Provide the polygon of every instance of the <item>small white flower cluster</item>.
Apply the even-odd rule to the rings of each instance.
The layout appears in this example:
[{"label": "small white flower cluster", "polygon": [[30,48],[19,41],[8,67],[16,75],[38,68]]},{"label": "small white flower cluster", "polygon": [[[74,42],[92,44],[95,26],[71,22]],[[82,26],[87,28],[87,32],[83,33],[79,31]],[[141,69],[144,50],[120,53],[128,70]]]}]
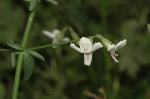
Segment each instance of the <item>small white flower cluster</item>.
[{"label": "small white flower cluster", "polygon": [[57,29],[55,29],[51,32],[44,30],[43,33],[44,34],[48,37],[53,40],[53,44],[54,42],[55,44],[61,42],[62,41],[66,42],[70,40],[68,37],[63,37],[65,36],[61,34],[63,33],[59,30]]},{"label": "small white flower cluster", "polygon": [[108,51],[109,51],[113,60],[117,63],[120,62],[116,59],[116,55],[117,56],[119,55],[115,53],[117,51],[121,48],[125,46],[127,41],[126,39],[125,39],[121,41],[115,45],[116,44],[108,44],[107,52]]},{"label": "small white flower cluster", "polygon": [[[78,47],[73,43],[70,44],[70,47],[74,49],[80,53],[84,54],[84,64],[88,66],[90,66],[91,65],[93,52],[103,47],[103,46],[107,48],[107,51],[109,51],[111,56],[114,61],[114,62],[118,63],[119,62],[116,57],[119,55],[115,53],[117,52],[115,51],[117,51],[121,48],[125,46],[127,42],[127,40],[125,39],[116,44],[114,44],[104,37],[100,35],[97,35],[97,38],[100,39],[101,42],[97,42],[93,44],[90,39],[89,39],[85,37],[80,38],[79,43],[79,47]],[[69,38],[65,37],[62,36],[60,31],[58,30],[53,30],[52,32],[44,31],[43,32],[45,35],[52,39],[53,39],[53,43],[58,43],[62,41],[69,41]]]}]

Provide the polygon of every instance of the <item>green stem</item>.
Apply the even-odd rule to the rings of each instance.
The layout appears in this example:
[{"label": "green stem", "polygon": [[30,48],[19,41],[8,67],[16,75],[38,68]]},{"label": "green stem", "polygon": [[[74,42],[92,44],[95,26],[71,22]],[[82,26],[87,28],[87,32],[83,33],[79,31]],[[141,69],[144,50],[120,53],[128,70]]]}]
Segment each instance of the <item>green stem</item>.
[{"label": "green stem", "polygon": [[18,95],[18,92],[20,80],[21,71],[23,60],[23,52],[21,52],[18,57],[17,65],[16,69],[15,78],[13,90],[12,97],[12,99],[17,99]]},{"label": "green stem", "polygon": [[25,48],[28,40],[31,29],[33,22],[33,21],[35,14],[37,6],[30,14],[28,20],[26,27],[25,32],[22,43],[21,47],[22,46],[24,48]]},{"label": "green stem", "polygon": [[[26,43],[24,42],[27,42],[30,30],[30,29],[32,25],[31,25],[33,23],[31,21],[33,20],[31,17],[30,21],[31,20],[30,22],[31,24],[28,23],[29,25],[27,25],[26,31],[24,37],[26,39],[23,39],[22,48],[23,46],[24,50],[38,50],[51,47],[55,46],[59,46],[68,44],[77,42],[78,40],[79,42],[79,39],[75,40],[72,40],[68,42],[59,43],[55,44],[51,44],[43,45],[35,47],[25,49],[24,46],[25,48]],[[6,49],[0,49],[1,52],[9,52],[12,50]],[[98,35],[94,36],[87,37],[90,38],[96,38],[97,36]],[[30,15],[33,17],[34,17],[34,14]]]},{"label": "green stem", "polygon": [[60,43],[54,44],[44,45],[30,48],[26,49],[27,50],[37,50],[51,47],[56,46],[58,46],[72,43],[79,41],[77,40],[72,40],[72,41]]},{"label": "green stem", "polygon": [[10,52],[10,50],[8,49],[0,49],[0,52]]},{"label": "green stem", "polygon": [[[12,97],[12,99],[17,99],[18,95],[18,91],[20,83],[20,78],[22,66],[23,60],[23,56],[24,56],[23,52],[21,52],[18,57],[18,59],[16,69],[15,78],[13,90]],[[31,13],[30,13],[26,27],[25,32],[23,37],[22,46],[21,44],[22,48],[25,48],[26,47],[29,36],[31,29],[33,21],[37,7],[37,4],[35,8]]]},{"label": "green stem", "polygon": [[[66,45],[67,44],[74,43],[80,40],[78,39],[76,40],[72,40],[68,42],[59,43],[55,44],[51,44],[39,46],[26,49],[27,50],[37,50],[51,47],[56,46]],[[91,37],[87,37],[90,38],[96,38],[98,36],[89,36]]]}]

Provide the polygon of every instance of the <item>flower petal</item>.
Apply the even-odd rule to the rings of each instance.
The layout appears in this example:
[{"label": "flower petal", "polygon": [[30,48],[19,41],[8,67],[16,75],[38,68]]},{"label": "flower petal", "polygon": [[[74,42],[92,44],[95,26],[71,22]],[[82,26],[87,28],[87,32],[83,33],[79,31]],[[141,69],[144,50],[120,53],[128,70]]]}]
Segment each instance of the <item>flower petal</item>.
[{"label": "flower petal", "polygon": [[71,40],[67,37],[66,37],[62,40],[65,42],[67,42]]},{"label": "flower petal", "polygon": [[111,56],[113,60],[117,63],[119,62],[116,57],[117,56],[119,56],[117,54],[113,53],[111,53]]},{"label": "flower petal", "polygon": [[82,52],[86,53],[90,53],[92,50],[92,44],[90,40],[91,39],[85,38],[87,37],[82,37],[79,42],[79,45]]},{"label": "flower petal", "polygon": [[71,43],[70,46],[72,48],[81,53],[82,53],[82,52],[79,47],[78,47],[73,43]]},{"label": "flower petal", "polygon": [[103,45],[99,42],[100,43],[95,43],[93,46],[92,52],[96,51],[98,49],[103,47]]},{"label": "flower petal", "polygon": [[127,42],[127,40],[125,39],[119,42],[119,43],[115,45],[115,49],[116,51],[125,46]]},{"label": "flower petal", "polygon": [[53,33],[45,30],[43,32],[44,36],[45,35],[51,39],[55,39],[53,38],[55,37]]},{"label": "flower petal", "polygon": [[90,66],[92,61],[92,54],[94,53],[89,53],[91,54],[84,54],[84,64],[88,66]]},{"label": "flower petal", "polygon": [[56,38],[57,37],[58,37],[62,35],[60,30],[56,29],[55,28],[52,32]]},{"label": "flower petal", "polygon": [[109,45],[107,49],[107,51],[112,52],[116,51],[115,50],[115,45],[113,44],[111,45]]}]

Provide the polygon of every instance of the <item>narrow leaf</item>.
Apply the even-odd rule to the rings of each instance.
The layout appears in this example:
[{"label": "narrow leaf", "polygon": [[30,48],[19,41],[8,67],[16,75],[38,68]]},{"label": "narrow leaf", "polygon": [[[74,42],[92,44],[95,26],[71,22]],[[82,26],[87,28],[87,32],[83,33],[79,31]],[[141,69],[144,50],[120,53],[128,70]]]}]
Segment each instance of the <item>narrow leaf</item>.
[{"label": "narrow leaf", "polygon": [[27,80],[29,79],[32,74],[34,66],[34,60],[32,56],[28,53],[24,53],[24,79]]},{"label": "narrow leaf", "polygon": [[11,54],[11,59],[12,67],[14,68],[16,64],[16,54],[17,53],[13,52]]},{"label": "narrow leaf", "polygon": [[43,61],[45,61],[45,58],[40,54],[34,51],[29,51],[30,54],[35,57]]},{"label": "narrow leaf", "polygon": [[55,0],[45,0],[55,5],[57,5],[59,3]]},{"label": "narrow leaf", "polygon": [[7,41],[7,45],[12,48],[15,49],[19,50],[23,50],[20,46],[12,41],[8,42]]},{"label": "narrow leaf", "polygon": [[39,0],[31,0],[30,3],[29,10],[32,11],[35,7],[38,1]]}]

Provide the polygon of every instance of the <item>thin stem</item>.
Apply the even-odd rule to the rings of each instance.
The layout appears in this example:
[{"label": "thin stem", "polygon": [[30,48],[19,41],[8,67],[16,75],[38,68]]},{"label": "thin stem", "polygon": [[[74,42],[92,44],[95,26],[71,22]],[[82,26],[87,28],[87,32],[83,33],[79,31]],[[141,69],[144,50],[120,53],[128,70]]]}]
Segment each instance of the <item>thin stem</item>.
[{"label": "thin stem", "polygon": [[[72,40],[68,42],[59,43],[55,44],[51,44],[43,45],[35,47],[25,49],[24,46],[25,48],[26,43],[24,42],[27,42],[29,35],[30,29],[32,25],[31,26],[32,22],[31,24],[27,23],[30,25],[26,28],[25,36],[24,34],[25,38],[24,40],[23,38],[22,48],[23,46],[24,50],[38,50],[51,47],[55,46],[59,46],[68,44],[77,42],[78,41],[80,40]],[[12,50],[6,49],[0,49],[0,52],[9,52]],[[91,37],[87,37],[90,38],[95,38],[98,36],[89,36]],[[34,14],[30,15],[33,17],[34,17]],[[33,19],[29,19],[32,20],[29,22],[33,21]],[[30,26],[30,27],[29,28],[29,26]],[[27,30],[27,28],[28,28],[28,29]],[[28,31],[28,32],[27,33],[27,31]]]},{"label": "thin stem", "polygon": [[20,80],[21,71],[22,65],[23,61],[22,63],[23,59],[23,54],[24,56],[23,52],[21,52],[18,57],[17,65],[16,69],[15,78],[13,90],[12,99],[17,99],[18,95],[18,92]]},{"label": "thin stem", "polygon": [[72,41],[60,43],[55,44],[51,44],[39,46],[26,49],[27,50],[37,50],[51,47],[56,46],[58,46],[72,43],[79,41],[77,40],[72,40]]},{"label": "thin stem", "polygon": [[[56,46],[64,45],[77,42],[78,41],[80,40],[72,40],[70,41],[61,43],[53,44],[44,45],[30,48],[26,49],[27,50],[37,50],[51,47]],[[90,38],[94,38],[98,36],[89,36],[91,37],[87,37]]]},{"label": "thin stem", "polygon": [[[18,59],[16,69],[15,78],[13,90],[12,97],[12,99],[17,99],[18,95],[18,91],[20,83],[20,78],[22,66],[23,60],[23,56],[24,56],[23,52],[21,52],[18,57]],[[37,7],[37,4],[35,8],[31,13],[30,13],[26,27],[25,32],[23,37],[22,46],[21,44],[22,48],[25,48],[29,37],[29,33],[30,33],[33,21]]]},{"label": "thin stem", "polygon": [[29,37],[30,32],[33,22],[33,21],[35,14],[37,6],[30,14],[28,20],[26,27],[25,32],[22,43],[21,47],[22,46],[24,49],[26,45]]},{"label": "thin stem", "polygon": [[8,49],[0,49],[0,52],[10,52],[10,50]]}]

